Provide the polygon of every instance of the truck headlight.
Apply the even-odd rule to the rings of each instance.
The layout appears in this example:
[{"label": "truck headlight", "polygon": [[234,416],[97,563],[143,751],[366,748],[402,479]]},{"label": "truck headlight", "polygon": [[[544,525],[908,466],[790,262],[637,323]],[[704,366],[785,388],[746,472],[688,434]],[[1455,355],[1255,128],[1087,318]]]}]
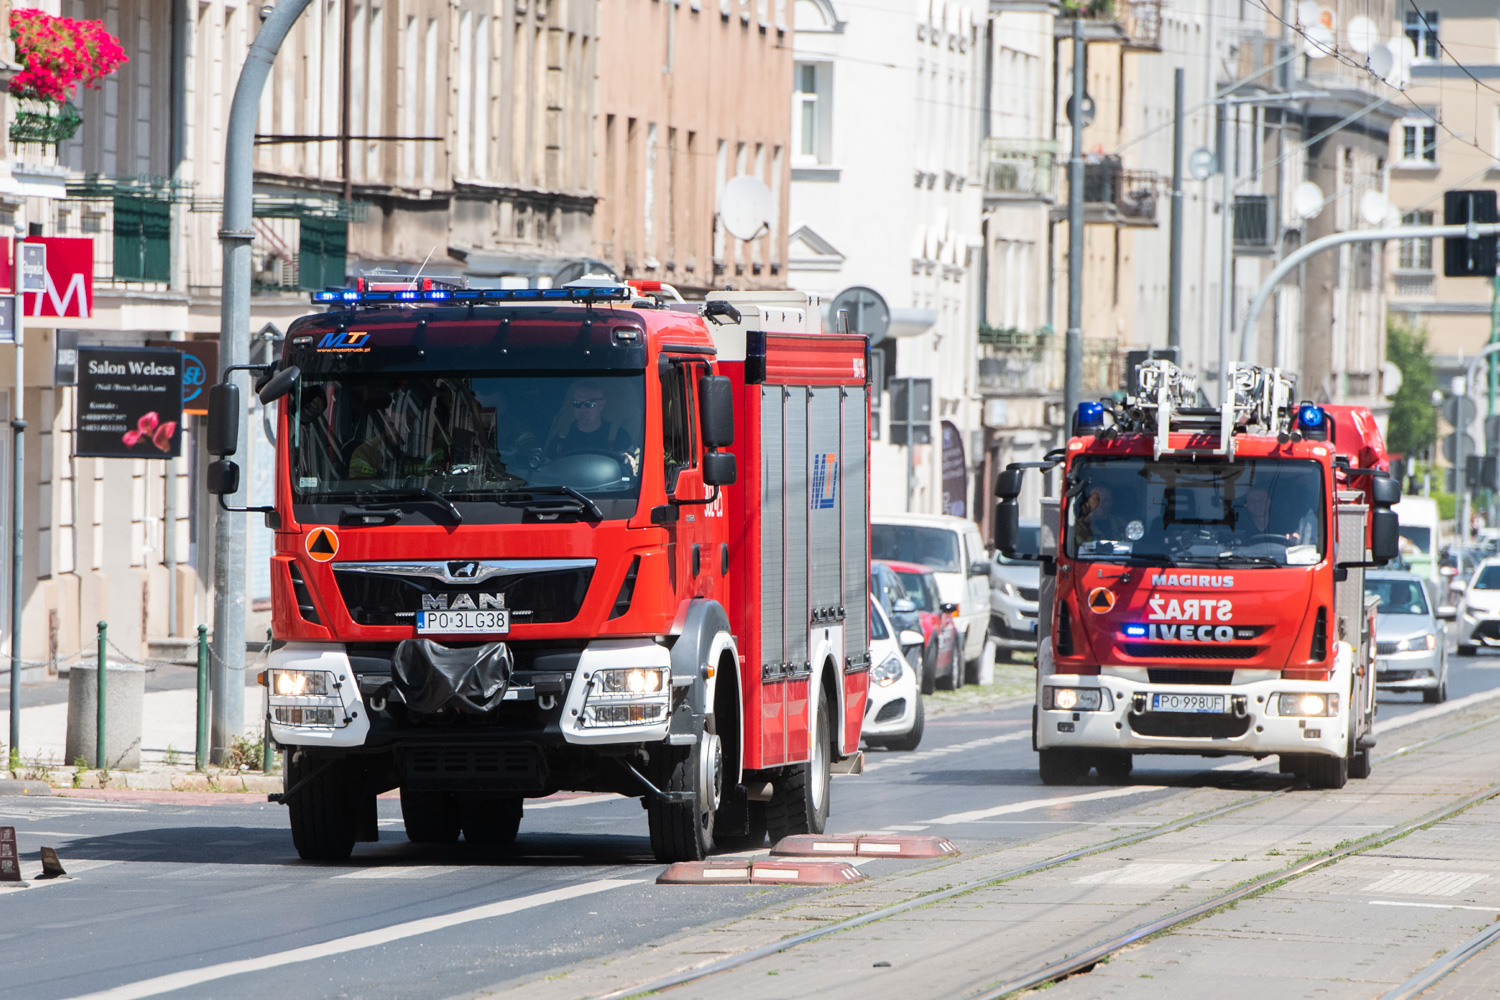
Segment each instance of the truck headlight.
[{"label": "truck headlight", "polygon": [[1277,696],[1277,714],[1286,717],[1320,717],[1337,715],[1339,708],[1339,695],[1335,693],[1331,694],[1307,693],[1282,693]]},{"label": "truck headlight", "polygon": [[1436,648],[1436,638],[1434,634],[1430,633],[1424,635],[1413,637],[1399,643],[1396,648],[1397,652],[1408,651],[1429,651]]},{"label": "truck headlight", "polygon": [[580,716],[581,724],[586,727],[653,724],[663,721],[668,716],[671,686],[669,668],[641,667],[637,668],[612,668],[596,670],[589,680],[584,707]]},{"label": "truck headlight", "polygon": [[329,671],[315,670],[277,669],[269,673],[269,708],[272,720],[276,724],[305,727],[338,728],[348,724],[335,675]]},{"label": "truck headlight", "polygon": [[870,678],[873,682],[883,687],[887,687],[899,680],[902,675],[904,668],[901,660],[893,655],[889,655],[880,663],[871,669]]},{"label": "truck headlight", "polygon": [[1043,707],[1050,710],[1071,711],[1097,711],[1113,709],[1113,702],[1107,691],[1098,687],[1087,687],[1079,688],[1046,686],[1043,695]]},{"label": "truck headlight", "polygon": [[663,693],[667,686],[666,670],[658,668],[630,668],[628,669],[606,669],[597,671],[594,676],[593,692],[609,695],[644,695]]}]

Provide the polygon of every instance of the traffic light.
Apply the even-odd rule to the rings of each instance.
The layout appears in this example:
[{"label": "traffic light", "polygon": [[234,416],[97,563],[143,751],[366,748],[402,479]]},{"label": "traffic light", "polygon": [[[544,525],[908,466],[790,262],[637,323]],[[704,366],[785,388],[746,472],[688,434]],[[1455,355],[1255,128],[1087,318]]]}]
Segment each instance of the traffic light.
[{"label": "traffic light", "polygon": [[[1445,277],[1492,276],[1496,273],[1497,253],[1497,235],[1488,235],[1470,239],[1463,237],[1444,237],[1444,273]],[[1495,190],[1452,190],[1444,193],[1444,225],[1484,224],[1500,222],[1500,214],[1497,210],[1497,197]]]}]

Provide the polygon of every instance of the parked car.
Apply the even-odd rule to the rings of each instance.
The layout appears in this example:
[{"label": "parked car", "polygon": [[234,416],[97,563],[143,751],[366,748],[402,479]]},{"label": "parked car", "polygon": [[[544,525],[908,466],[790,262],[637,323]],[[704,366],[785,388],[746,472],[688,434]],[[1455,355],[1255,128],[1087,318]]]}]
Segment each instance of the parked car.
[{"label": "parked car", "polygon": [[871,553],[873,559],[911,563],[927,567],[935,576],[942,601],[956,606],[956,624],[962,645],[961,657],[969,680],[977,680],[981,658],[984,654],[990,621],[989,586],[990,562],[976,524],[963,518],[944,515],[899,514],[872,516]]},{"label": "parked car", "polygon": [[[1022,558],[1010,559],[995,552],[990,565],[990,636],[996,645],[997,656],[1008,658],[1015,651],[1035,652],[1037,644],[1038,602],[1040,578],[1040,561]],[[1034,553],[1039,551],[1038,539],[1040,528],[1039,522],[1022,522],[1019,527],[1019,553]]]},{"label": "parked car", "polygon": [[923,649],[925,642],[920,613],[917,608],[917,603],[910,598],[901,577],[885,563],[876,562],[871,564],[871,591],[896,629],[899,644],[903,654],[914,668],[920,670]]},{"label": "parked car", "polygon": [[872,665],[869,676],[868,697],[863,729],[864,742],[871,747],[903,751],[915,750],[919,746],[924,730],[924,710],[918,677],[913,667],[902,655],[894,626],[872,593],[870,617],[870,653]]},{"label": "parked car", "polygon": [[1433,608],[1425,578],[1412,572],[1372,572],[1365,574],[1365,591],[1378,597],[1376,632],[1376,681],[1378,689],[1394,691],[1421,690],[1424,702],[1438,703],[1446,700],[1447,662],[1446,657],[1447,639],[1444,621],[1454,620],[1456,611],[1451,607]]},{"label": "parked car", "polygon": [[1473,656],[1479,646],[1500,647],[1500,556],[1481,560],[1468,580],[1458,609],[1458,624],[1459,630],[1457,651],[1460,656]]},{"label": "parked car", "polygon": [[[891,571],[902,584],[907,600],[913,605],[924,640],[920,660],[919,674],[922,692],[927,695],[940,686],[946,689],[956,689],[964,684],[964,668],[960,636],[955,621],[956,606],[943,601],[933,572],[922,565],[892,561],[883,561],[871,564]],[[898,613],[902,604],[897,601]]]}]

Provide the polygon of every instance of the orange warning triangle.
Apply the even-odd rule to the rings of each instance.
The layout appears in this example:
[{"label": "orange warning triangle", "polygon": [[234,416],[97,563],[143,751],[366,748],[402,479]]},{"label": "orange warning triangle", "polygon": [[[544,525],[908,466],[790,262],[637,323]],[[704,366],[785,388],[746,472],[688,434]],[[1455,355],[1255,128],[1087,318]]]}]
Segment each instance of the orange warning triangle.
[{"label": "orange warning triangle", "polygon": [[1094,613],[1103,614],[1113,609],[1115,602],[1115,595],[1106,588],[1100,587],[1094,589],[1090,594],[1088,602],[1090,608]]},{"label": "orange warning triangle", "polygon": [[334,557],[338,549],[338,540],[336,534],[329,529],[320,527],[314,530],[308,537],[306,544],[307,552],[315,561],[326,562]]}]

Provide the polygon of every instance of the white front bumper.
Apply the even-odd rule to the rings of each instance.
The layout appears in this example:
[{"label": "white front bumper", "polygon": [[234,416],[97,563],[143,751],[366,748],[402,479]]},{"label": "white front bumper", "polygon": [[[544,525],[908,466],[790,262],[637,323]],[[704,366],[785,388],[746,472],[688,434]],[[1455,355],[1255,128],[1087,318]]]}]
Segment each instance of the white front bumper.
[{"label": "white front bumper", "polygon": [[[861,733],[866,736],[895,736],[908,734],[915,723],[916,705],[919,697],[915,671],[908,664],[904,664],[902,676],[889,686],[874,684],[869,685],[867,706]],[[878,722],[874,721],[885,706],[899,699],[904,699],[905,704],[900,714],[893,718]]]},{"label": "white front bumper", "polygon": [[[1173,751],[1244,755],[1308,753],[1342,757],[1347,753],[1349,683],[1343,672],[1336,670],[1329,682],[1293,681],[1278,679],[1226,685],[1186,685],[1150,684],[1115,676],[1052,675],[1038,682],[1036,744],[1040,748],[1109,748],[1141,753]],[[1143,695],[1149,708],[1152,694],[1169,692],[1245,698],[1246,725],[1243,735],[1224,737],[1182,736],[1149,736],[1134,731],[1130,716],[1137,695]],[[1042,709],[1042,685],[1077,687],[1104,687],[1113,699],[1113,708],[1099,711],[1066,711]],[[1275,714],[1276,696],[1283,693],[1340,695],[1339,712],[1331,717],[1285,717]]]}]

